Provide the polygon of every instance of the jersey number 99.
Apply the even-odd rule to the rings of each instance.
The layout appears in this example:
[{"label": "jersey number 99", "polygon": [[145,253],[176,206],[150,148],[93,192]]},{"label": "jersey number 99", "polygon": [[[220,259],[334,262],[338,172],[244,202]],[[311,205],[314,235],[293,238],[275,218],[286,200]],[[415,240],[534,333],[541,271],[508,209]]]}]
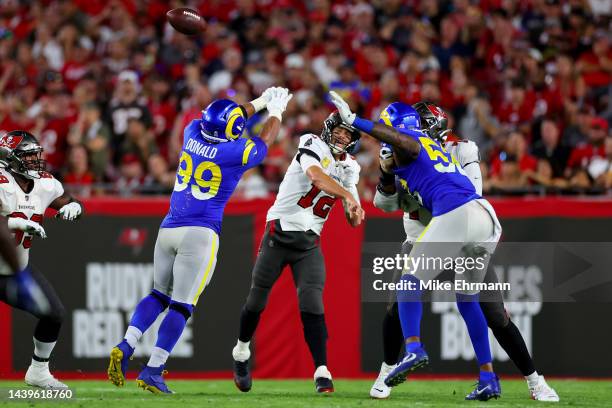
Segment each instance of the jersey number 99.
[{"label": "jersey number 99", "polygon": [[194,182],[191,186],[191,192],[194,197],[199,200],[207,200],[216,196],[218,192],[222,177],[220,167],[211,161],[206,161],[202,162],[194,169],[192,157],[188,153],[183,152],[180,158],[174,190],[178,192],[185,190],[189,187],[192,177]]}]

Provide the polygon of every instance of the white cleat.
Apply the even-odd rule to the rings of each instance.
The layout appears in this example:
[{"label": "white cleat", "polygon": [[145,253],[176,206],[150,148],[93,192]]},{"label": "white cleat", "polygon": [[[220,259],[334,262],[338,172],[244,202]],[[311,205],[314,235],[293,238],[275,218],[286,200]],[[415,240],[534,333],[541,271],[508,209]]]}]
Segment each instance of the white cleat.
[{"label": "white cleat", "polygon": [[49,371],[48,362],[42,362],[32,361],[32,362],[27,371],[25,377],[26,384],[36,387],[47,389],[55,389],[60,390],[69,388],[68,386],[55,378]]},{"label": "white cleat", "polygon": [[385,364],[384,361],[381,365],[380,373],[372,386],[370,390],[370,397],[377,399],[385,399],[389,397],[391,392],[391,388],[386,385],[384,381],[388,374],[393,370],[394,366]]},{"label": "white cleat", "polygon": [[543,376],[539,376],[538,381],[535,385],[529,387],[530,395],[533,400],[548,402],[559,402],[559,397],[555,390],[547,384]]}]

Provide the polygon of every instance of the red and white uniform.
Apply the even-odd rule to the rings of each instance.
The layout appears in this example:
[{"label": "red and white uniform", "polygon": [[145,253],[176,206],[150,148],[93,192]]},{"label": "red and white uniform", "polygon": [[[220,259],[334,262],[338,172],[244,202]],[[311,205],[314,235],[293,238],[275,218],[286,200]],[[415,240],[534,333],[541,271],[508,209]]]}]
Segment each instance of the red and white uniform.
[{"label": "red and white uniform", "polygon": [[359,200],[356,186],[359,180],[360,165],[348,154],[344,154],[341,160],[336,160],[327,144],[320,137],[313,134],[305,134],[300,137],[298,152],[289,166],[281,183],[275,202],[268,212],[267,221],[279,219],[283,231],[306,231],[311,230],[320,235],[325,221],[336,199],[326,194],[313,186],[311,181],[305,173],[308,167],[317,166],[351,193],[358,202]]},{"label": "red and white uniform", "polygon": [[[0,202],[1,206],[0,213],[3,216],[26,219],[42,224],[44,214],[49,205],[56,199],[64,194],[64,190],[62,184],[50,174],[45,172],[40,172],[41,178],[37,179],[33,179],[34,183],[32,190],[28,193],[24,192],[18,184],[12,174],[4,168],[0,168]],[[29,252],[32,242],[32,236],[22,231],[14,231],[20,268],[26,268],[29,258]]]}]

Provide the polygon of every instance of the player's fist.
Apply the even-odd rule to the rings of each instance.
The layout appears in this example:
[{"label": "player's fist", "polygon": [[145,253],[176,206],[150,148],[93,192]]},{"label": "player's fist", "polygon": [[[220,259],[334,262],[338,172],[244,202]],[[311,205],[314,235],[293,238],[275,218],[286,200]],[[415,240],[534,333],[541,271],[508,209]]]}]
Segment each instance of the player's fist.
[{"label": "player's fist", "polygon": [[340,95],[333,91],[330,91],[329,94],[332,102],[336,107],[343,121],[348,124],[352,125],[356,118],[356,114],[352,112],[348,104]]},{"label": "player's fist", "polygon": [[19,218],[8,218],[8,225],[9,229],[14,230],[18,230],[23,231],[31,235],[46,239],[46,233],[43,227],[38,223],[30,220]]},{"label": "player's fist", "polygon": [[60,208],[56,217],[58,217],[65,220],[72,221],[77,219],[81,216],[82,212],[82,207],[80,203],[76,202],[72,202],[67,204]]},{"label": "player's fist", "polygon": [[293,94],[290,94],[288,88],[273,88],[270,92],[270,99],[266,105],[266,107],[270,115],[276,117],[280,120],[282,120],[282,115],[286,109],[288,103],[293,96]]}]

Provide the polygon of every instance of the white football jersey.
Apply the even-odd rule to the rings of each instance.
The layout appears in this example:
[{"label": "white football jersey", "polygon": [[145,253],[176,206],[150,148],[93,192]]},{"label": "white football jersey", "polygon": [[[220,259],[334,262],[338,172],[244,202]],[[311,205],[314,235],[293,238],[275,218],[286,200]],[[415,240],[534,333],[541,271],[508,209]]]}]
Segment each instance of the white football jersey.
[{"label": "white football jersey", "polygon": [[324,193],[312,185],[311,181],[303,170],[299,161],[303,155],[307,155],[317,160],[324,172],[353,194],[356,200],[358,199],[356,186],[359,180],[360,165],[349,154],[345,154],[343,160],[336,160],[329,147],[320,137],[313,134],[306,134],[300,137],[298,152],[292,161],[281,183],[274,203],[267,213],[267,221],[279,219],[283,230],[288,231],[306,231],[311,230],[320,235],[325,221],[336,199]]},{"label": "white football jersey", "polygon": [[[456,137],[451,136],[446,141],[444,145],[445,150],[455,157],[473,184],[478,194],[482,196],[482,178],[479,165],[480,159],[478,147],[473,141],[467,140],[462,140]],[[416,200],[409,194],[400,194],[400,208],[405,211],[403,218],[404,227],[408,241],[414,242],[422,232],[424,228],[423,222],[428,223],[431,217],[427,210],[424,210]],[[415,211],[419,211],[419,217],[411,216]]]},{"label": "white football jersey", "polygon": [[[62,184],[50,174],[45,172],[41,172],[41,178],[34,180],[34,185],[32,189],[29,193],[24,192],[18,184],[12,174],[4,168],[0,168],[0,200],[1,208],[0,212],[3,216],[27,219],[42,224],[44,214],[48,206],[57,198],[63,195],[64,191]],[[19,264],[22,269],[28,264],[29,256],[29,252],[32,242],[32,236],[22,231],[13,231],[14,236],[16,241]]]}]

